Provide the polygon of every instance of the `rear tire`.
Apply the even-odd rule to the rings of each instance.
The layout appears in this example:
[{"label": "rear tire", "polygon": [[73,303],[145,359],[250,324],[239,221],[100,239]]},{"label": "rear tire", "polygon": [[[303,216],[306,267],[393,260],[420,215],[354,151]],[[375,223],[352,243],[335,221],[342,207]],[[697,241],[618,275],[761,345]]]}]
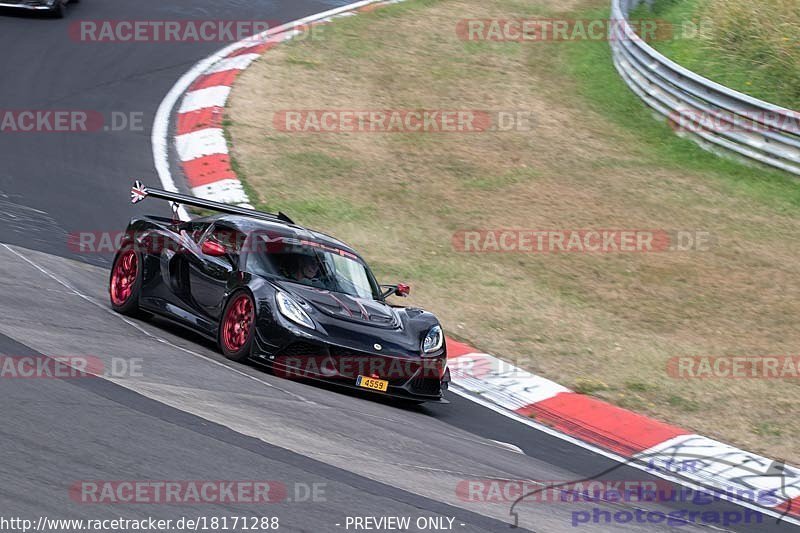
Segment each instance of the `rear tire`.
[{"label": "rear tire", "polygon": [[248,291],[241,290],[234,293],[229,299],[222,314],[218,334],[218,344],[224,356],[232,361],[243,362],[250,357],[256,325],[255,301]]},{"label": "rear tire", "polygon": [[120,249],[113,261],[109,283],[109,292],[112,309],[118,313],[130,316],[136,316],[139,312],[139,299],[142,281],[142,262],[141,257],[132,247]]}]

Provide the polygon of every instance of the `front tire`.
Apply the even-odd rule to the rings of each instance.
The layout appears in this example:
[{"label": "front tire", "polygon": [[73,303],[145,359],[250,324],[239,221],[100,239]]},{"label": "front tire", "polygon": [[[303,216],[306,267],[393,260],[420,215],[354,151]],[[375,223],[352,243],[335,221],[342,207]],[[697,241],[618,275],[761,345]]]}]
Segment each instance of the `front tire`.
[{"label": "front tire", "polygon": [[122,248],[116,255],[112,267],[109,285],[109,292],[112,308],[119,313],[131,316],[136,315],[139,311],[139,299],[142,281],[142,261],[140,256],[134,248]]},{"label": "front tire", "polygon": [[66,8],[65,3],[66,5],[66,0],[57,0],[49,12],[50,17],[60,19],[65,17]]},{"label": "front tire", "polygon": [[256,324],[255,302],[249,292],[242,290],[233,294],[228,301],[223,312],[218,335],[218,343],[223,354],[227,358],[233,361],[244,362],[250,355],[253,342]]}]

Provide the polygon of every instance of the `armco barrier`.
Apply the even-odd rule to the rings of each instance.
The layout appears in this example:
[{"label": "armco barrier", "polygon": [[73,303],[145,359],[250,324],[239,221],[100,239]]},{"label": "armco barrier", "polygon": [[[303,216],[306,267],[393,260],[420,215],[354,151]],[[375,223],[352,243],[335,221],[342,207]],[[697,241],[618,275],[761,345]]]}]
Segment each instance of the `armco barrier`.
[{"label": "armco barrier", "polygon": [[800,175],[800,113],[762,101],[723,86],[687,70],[659,53],[643,41],[627,22],[629,11],[639,5],[643,0],[612,0],[611,19],[619,22],[611,26],[610,40],[615,66],[626,83],[646,104],[693,137],[700,144],[706,147],[724,149],[747,158]]}]

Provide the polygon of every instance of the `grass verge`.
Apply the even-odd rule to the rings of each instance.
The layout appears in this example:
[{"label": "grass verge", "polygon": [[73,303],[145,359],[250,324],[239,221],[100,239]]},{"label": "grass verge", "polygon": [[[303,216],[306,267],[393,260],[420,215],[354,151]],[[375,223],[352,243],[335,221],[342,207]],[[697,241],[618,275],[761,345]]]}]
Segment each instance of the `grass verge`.
[{"label": "grass verge", "polygon": [[635,12],[634,17],[653,17],[670,22],[676,30],[675,38],[651,43],[656,49],[685,67],[719,83],[757,98],[795,110],[800,109],[800,3],[794,0],[657,0],[650,11],[644,4]]},{"label": "grass verge", "polygon": [[[336,22],[314,40],[296,41],[274,49],[239,78],[225,119],[238,165],[262,208],[285,211],[301,223],[334,233],[362,251],[382,281],[409,281],[414,288],[411,302],[437,312],[451,335],[580,391],[767,455],[800,463],[800,420],[790,415],[800,389],[800,380],[677,380],[666,375],[667,360],[683,355],[766,355],[795,353],[800,336],[794,323],[800,307],[797,255],[800,250],[800,187],[787,175],[718,158],[680,138],[650,114],[615,74],[606,42],[462,42],[455,29],[460,19],[501,18],[608,18],[607,0],[485,0],[414,0]],[[526,253],[469,254],[453,249],[453,235],[461,229],[634,229],[701,230],[713,235],[715,246],[701,251],[626,254]],[[319,134],[280,131],[274,119],[286,110],[480,109],[522,111],[534,115],[534,128],[478,133],[397,134],[383,133]]]}]

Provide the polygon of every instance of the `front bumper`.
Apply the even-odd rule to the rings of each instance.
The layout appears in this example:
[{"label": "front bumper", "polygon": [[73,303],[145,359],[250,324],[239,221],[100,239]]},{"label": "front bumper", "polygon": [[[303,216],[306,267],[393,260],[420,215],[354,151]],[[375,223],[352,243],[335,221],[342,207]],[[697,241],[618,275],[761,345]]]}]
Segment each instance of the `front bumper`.
[{"label": "front bumper", "polygon": [[[399,357],[362,352],[329,344],[295,340],[276,350],[260,342],[257,334],[252,357],[255,362],[270,366],[277,375],[290,379],[309,379],[338,385],[352,389],[400,399],[429,402],[448,403],[443,396],[449,385],[449,371],[446,367],[446,355],[428,358]],[[359,375],[381,379],[389,382],[387,392],[374,391],[355,385]]]},{"label": "front bumper", "polygon": [[[441,394],[434,396],[422,395],[409,392],[405,389],[392,386],[385,392],[380,392],[356,386],[352,380],[335,380],[327,378],[311,376],[307,376],[302,379],[304,379],[332,385],[356,391],[369,393],[371,396],[389,398],[399,400],[407,400],[415,402],[446,404],[451,403]],[[442,386],[442,392],[447,391],[447,386]],[[268,364],[273,369],[274,365]]]}]

